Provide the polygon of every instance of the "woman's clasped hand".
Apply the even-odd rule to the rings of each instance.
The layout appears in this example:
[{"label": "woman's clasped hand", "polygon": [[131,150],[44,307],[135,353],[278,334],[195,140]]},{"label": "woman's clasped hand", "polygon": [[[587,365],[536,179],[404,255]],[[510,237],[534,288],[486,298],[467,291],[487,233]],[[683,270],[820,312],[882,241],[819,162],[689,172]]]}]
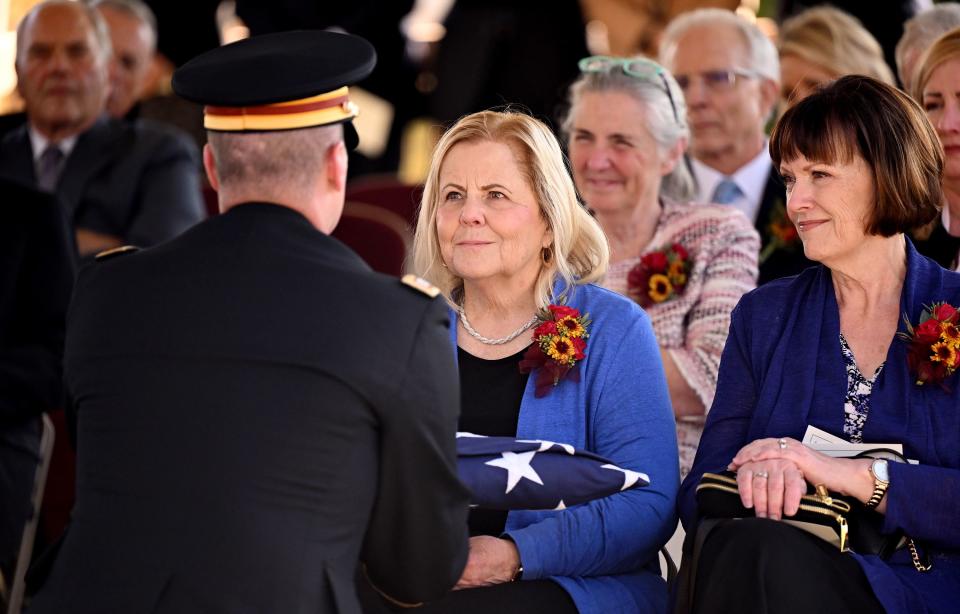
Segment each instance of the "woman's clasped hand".
[{"label": "woman's clasped hand", "polygon": [[737,472],[737,481],[742,503],[745,507],[754,509],[757,517],[777,520],[795,515],[799,508],[801,497],[807,493],[807,484],[822,485],[830,490],[866,501],[872,492],[872,481],[865,479],[872,459],[851,459],[835,458],[814,450],[791,438],[764,438],[749,443],[738,452],[728,466],[728,470]]}]

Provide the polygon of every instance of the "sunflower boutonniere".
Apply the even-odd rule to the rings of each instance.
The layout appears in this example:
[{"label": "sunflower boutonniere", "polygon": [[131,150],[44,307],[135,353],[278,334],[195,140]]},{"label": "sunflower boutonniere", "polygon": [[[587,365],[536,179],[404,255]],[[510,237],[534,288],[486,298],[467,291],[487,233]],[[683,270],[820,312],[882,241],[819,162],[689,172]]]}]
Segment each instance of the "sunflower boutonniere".
[{"label": "sunflower boutonniere", "polygon": [[627,276],[628,296],[645,308],[664,302],[682,294],[686,287],[692,267],[692,263],[688,251],[678,242],[669,246],[644,255],[639,263],[631,269]]},{"label": "sunflower boutonniere", "polygon": [[539,368],[535,383],[535,396],[539,398],[544,396],[563,379],[569,379],[575,382],[579,381],[579,363],[585,358],[590,320],[588,314],[581,315],[579,310],[560,304],[550,304],[546,311],[540,314],[539,323],[533,333],[533,343],[524,355],[519,366],[521,373],[527,373]]},{"label": "sunflower boutonniere", "polygon": [[944,302],[939,302],[924,308],[917,326],[913,326],[905,313],[904,318],[907,331],[898,333],[898,337],[908,344],[907,357],[908,367],[918,386],[929,384],[939,384],[947,390],[945,382],[960,366],[960,327],[958,323],[959,315],[956,307]]}]

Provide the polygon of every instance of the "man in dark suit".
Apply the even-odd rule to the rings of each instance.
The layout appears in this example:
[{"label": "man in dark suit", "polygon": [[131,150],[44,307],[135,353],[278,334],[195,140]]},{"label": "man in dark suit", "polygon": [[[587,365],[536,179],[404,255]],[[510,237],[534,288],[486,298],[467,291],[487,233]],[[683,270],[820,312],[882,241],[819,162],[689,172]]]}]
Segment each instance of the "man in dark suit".
[{"label": "man in dark suit", "polygon": [[440,596],[457,582],[467,557],[467,492],[456,477],[455,432],[459,409],[458,378],[449,344],[449,311],[432,286],[411,277],[402,282],[372,272],[352,251],[328,236],[343,210],[347,157],[344,136],[356,141],[350,120],[357,112],[345,86],[368,75],[375,61],[374,49],[361,38],[326,32],[291,32],[253,38],[206,53],[178,70],[173,83],[180,96],[205,104],[210,141],[203,158],[223,213],[160,246],[133,253],[106,253],[80,273],[71,309],[65,352],[65,383],[76,404],[78,451],[77,501],[73,521],[47,583],[34,600],[30,614],[100,612],[359,612],[355,573],[395,601],[414,603]]},{"label": "man in dark suit", "polygon": [[17,69],[18,89],[26,103],[27,124],[7,134],[0,144],[0,175],[58,194],[75,231],[78,252],[83,256],[128,242],[148,247],[173,237],[204,217],[195,146],[185,136],[156,124],[121,122],[103,114],[108,89],[109,35],[100,14],[83,3],[64,0],[48,0],[32,9],[18,25]]},{"label": "man in dark suit", "polygon": [[759,28],[729,11],[717,9],[700,9],[678,16],[665,30],[661,44],[661,60],[673,73],[684,92],[691,130],[692,169],[699,188],[698,201],[730,205],[743,212],[754,223],[761,237],[759,283],[798,273],[815,264],[805,258],[801,241],[787,216],[785,191],[777,169],[772,169],[764,129],[778,100],[780,75],[778,54],[772,42]]},{"label": "man in dark suit", "polygon": [[27,518],[35,471],[38,463],[41,413],[61,406],[61,368],[66,312],[73,281],[74,267],[65,222],[53,196],[0,179],[0,191],[3,195],[0,229],[0,573],[9,586],[24,524]]}]

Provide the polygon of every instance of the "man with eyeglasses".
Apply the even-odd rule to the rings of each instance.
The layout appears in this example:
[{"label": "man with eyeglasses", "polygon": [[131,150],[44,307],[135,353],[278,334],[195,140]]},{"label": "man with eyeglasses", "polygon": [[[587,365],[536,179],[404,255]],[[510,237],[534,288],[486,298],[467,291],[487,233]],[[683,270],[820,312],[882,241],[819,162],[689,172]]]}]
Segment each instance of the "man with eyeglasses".
[{"label": "man with eyeglasses", "polygon": [[786,215],[784,187],[776,170],[772,169],[766,141],[765,126],[773,111],[779,92],[779,62],[775,46],[757,27],[729,11],[718,9],[702,9],[683,14],[673,21],[665,31],[661,45],[661,62],[673,73],[685,96],[691,133],[692,168],[699,187],[699,202],[715,202],[736,207],[753,221],[761,236],[759,283],[796,273],[813,264],[804,257],[802,245]]}]

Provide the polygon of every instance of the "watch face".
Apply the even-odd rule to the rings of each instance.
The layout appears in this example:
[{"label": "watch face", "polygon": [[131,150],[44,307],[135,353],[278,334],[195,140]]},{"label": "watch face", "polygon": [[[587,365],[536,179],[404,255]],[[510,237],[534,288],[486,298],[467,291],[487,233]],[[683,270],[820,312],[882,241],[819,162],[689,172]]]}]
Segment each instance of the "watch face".
[{"label": "watch face", "polygon": [[889,482],[888,465],[887,461],[884,459],[877,459],[872,464],[872,472],[877,479],[884,482]]}]

